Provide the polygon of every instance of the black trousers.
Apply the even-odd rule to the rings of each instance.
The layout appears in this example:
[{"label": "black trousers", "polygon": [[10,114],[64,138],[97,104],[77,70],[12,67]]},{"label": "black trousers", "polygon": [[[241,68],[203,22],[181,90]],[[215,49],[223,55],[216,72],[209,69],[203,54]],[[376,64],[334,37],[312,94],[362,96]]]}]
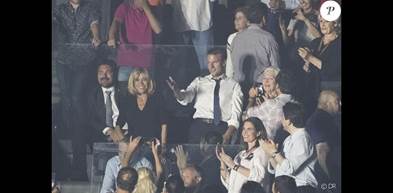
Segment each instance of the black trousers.
[{"label": "black trousers", "polygon": [[207,135],[205,134],[211,131],[216,131],[222,135],[225,133],[228,127],[227,123],[221,121],[217,126],[213,124],[210,124],[205,122],[200,119],[194,119],[191,125],[189,130],[189,134],[188,143],[193,144],[199,144],[202,136]]},{"label": "black trousers", "polygon": [[58,76],[62,99],[63,119],[66,122],[65,127],[71,132],[70,136],[72,143],[73,160],[72,161],[72,177],[77,180],[87,180],[87,169],[86,156],[87,134],[88,133],[87,126],[87,108],[86,91],[93,85],[92,78],[95,69],[93,65],[81,66],[69,65],[61,64],[57,64],[57,74]]}]

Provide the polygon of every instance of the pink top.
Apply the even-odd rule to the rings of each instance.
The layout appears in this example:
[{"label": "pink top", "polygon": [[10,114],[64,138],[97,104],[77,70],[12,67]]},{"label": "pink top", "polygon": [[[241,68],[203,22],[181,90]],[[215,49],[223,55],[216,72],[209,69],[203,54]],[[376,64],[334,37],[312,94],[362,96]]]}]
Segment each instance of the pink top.
[{"label": "pink top", "polygon": [[118,65],[126,66],[141,67],[151,67],[152,57],[152,29],[143,9],[137,8],[131,5],[127,2],[123,2],[125,3],[120,4],[115,13],[115,19],[122,24],[120,28],[120,45],[117,51],[117,61]]}]

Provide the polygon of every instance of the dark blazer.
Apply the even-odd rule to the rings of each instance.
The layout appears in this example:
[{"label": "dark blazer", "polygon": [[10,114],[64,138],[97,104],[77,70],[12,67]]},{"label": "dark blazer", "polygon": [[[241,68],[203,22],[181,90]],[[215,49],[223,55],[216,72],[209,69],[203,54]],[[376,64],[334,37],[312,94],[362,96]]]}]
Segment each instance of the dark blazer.
[{"label": "dark blazer", "polygon": [[[101,86],[91,90],[88,95],[88,124],[91,132],[90,133],[90,137],[89,137],[92,141],[90,142],[107,142],[107,136],[105,136],[102,132],[103,130],[106,126],[106,112],[104,100],[104,94],[103,94]],[[116,106],[117,106],[119,110],[119,115],[121,111],[121,110],[119,106],[120,102],[119,91],[119,89],[115,87],[115,94]],[[125,124],[121,124],[119,119],[118,118],[116,125],[122,126]]]}]

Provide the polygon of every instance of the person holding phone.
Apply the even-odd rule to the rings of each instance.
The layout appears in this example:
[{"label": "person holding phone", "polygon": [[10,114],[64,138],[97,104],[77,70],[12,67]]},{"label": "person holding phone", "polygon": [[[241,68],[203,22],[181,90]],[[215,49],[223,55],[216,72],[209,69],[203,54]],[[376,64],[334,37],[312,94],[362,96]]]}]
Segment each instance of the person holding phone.
[{"label": "person holding phone", "polygon": [[268,158],[264,151],[259,147],[258,139],[267,140],[267,133],[265,128],[261,120],[255,117],[251,117],[243,122],[242,138],[245,144],[246,149],[239,152],[233,160],[229,155],[228,156],[225,152],[223,147],[219,148],[219,145],[217,146],[216,151],[217,157],[220,161],[220,166],[221,180],[223,184],[228,191],[228,193],[240,193],[241,188],[244,183],[248,181],[254,181],[262,184],[264,180],[265,174],[267,170]]},{"label": "person holding phone", "polygon": [[275,109],[274,105],[269,100],[275,99],[278,95],[276,78],[279,72],[278,68],[271,67],[267,67],[259,77],[259,81],[263,83],[258,85],[254,85],[249,91],[249,98],[246,113],[246,118],[254,116],[259,118],[263,122],[266,127],[268,138],[273,139],[275,135],[277,129],[279,129],[281,125],[280,119],[273,110]]}]

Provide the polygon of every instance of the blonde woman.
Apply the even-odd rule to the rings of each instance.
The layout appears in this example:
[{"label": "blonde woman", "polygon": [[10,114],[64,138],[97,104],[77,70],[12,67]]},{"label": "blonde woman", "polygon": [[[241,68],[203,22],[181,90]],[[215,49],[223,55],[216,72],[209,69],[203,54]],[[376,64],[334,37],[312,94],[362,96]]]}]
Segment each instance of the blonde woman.
[{"label": "blonde woman", "polygon": [[154,178],[151,170],[145,167],[144,167],[137,169],[138,176],[138,180],[134,191],[132,192],[135,193],[156,193],[157,189],[157,188],[154,182]]},{"label": "blonde woman", "polygon": [[127,122],[129,135],[142,137],[149,140],[155,138],[160,139],[162,144],[167,144],[167,118],[160,97],[155,90],[155,82],[151,79],[147,70],[143,68],[135,68],[129,77],[128,86],[128,94],[123,98],[121,106],[122,110],[120,116],[123,121]]}]

